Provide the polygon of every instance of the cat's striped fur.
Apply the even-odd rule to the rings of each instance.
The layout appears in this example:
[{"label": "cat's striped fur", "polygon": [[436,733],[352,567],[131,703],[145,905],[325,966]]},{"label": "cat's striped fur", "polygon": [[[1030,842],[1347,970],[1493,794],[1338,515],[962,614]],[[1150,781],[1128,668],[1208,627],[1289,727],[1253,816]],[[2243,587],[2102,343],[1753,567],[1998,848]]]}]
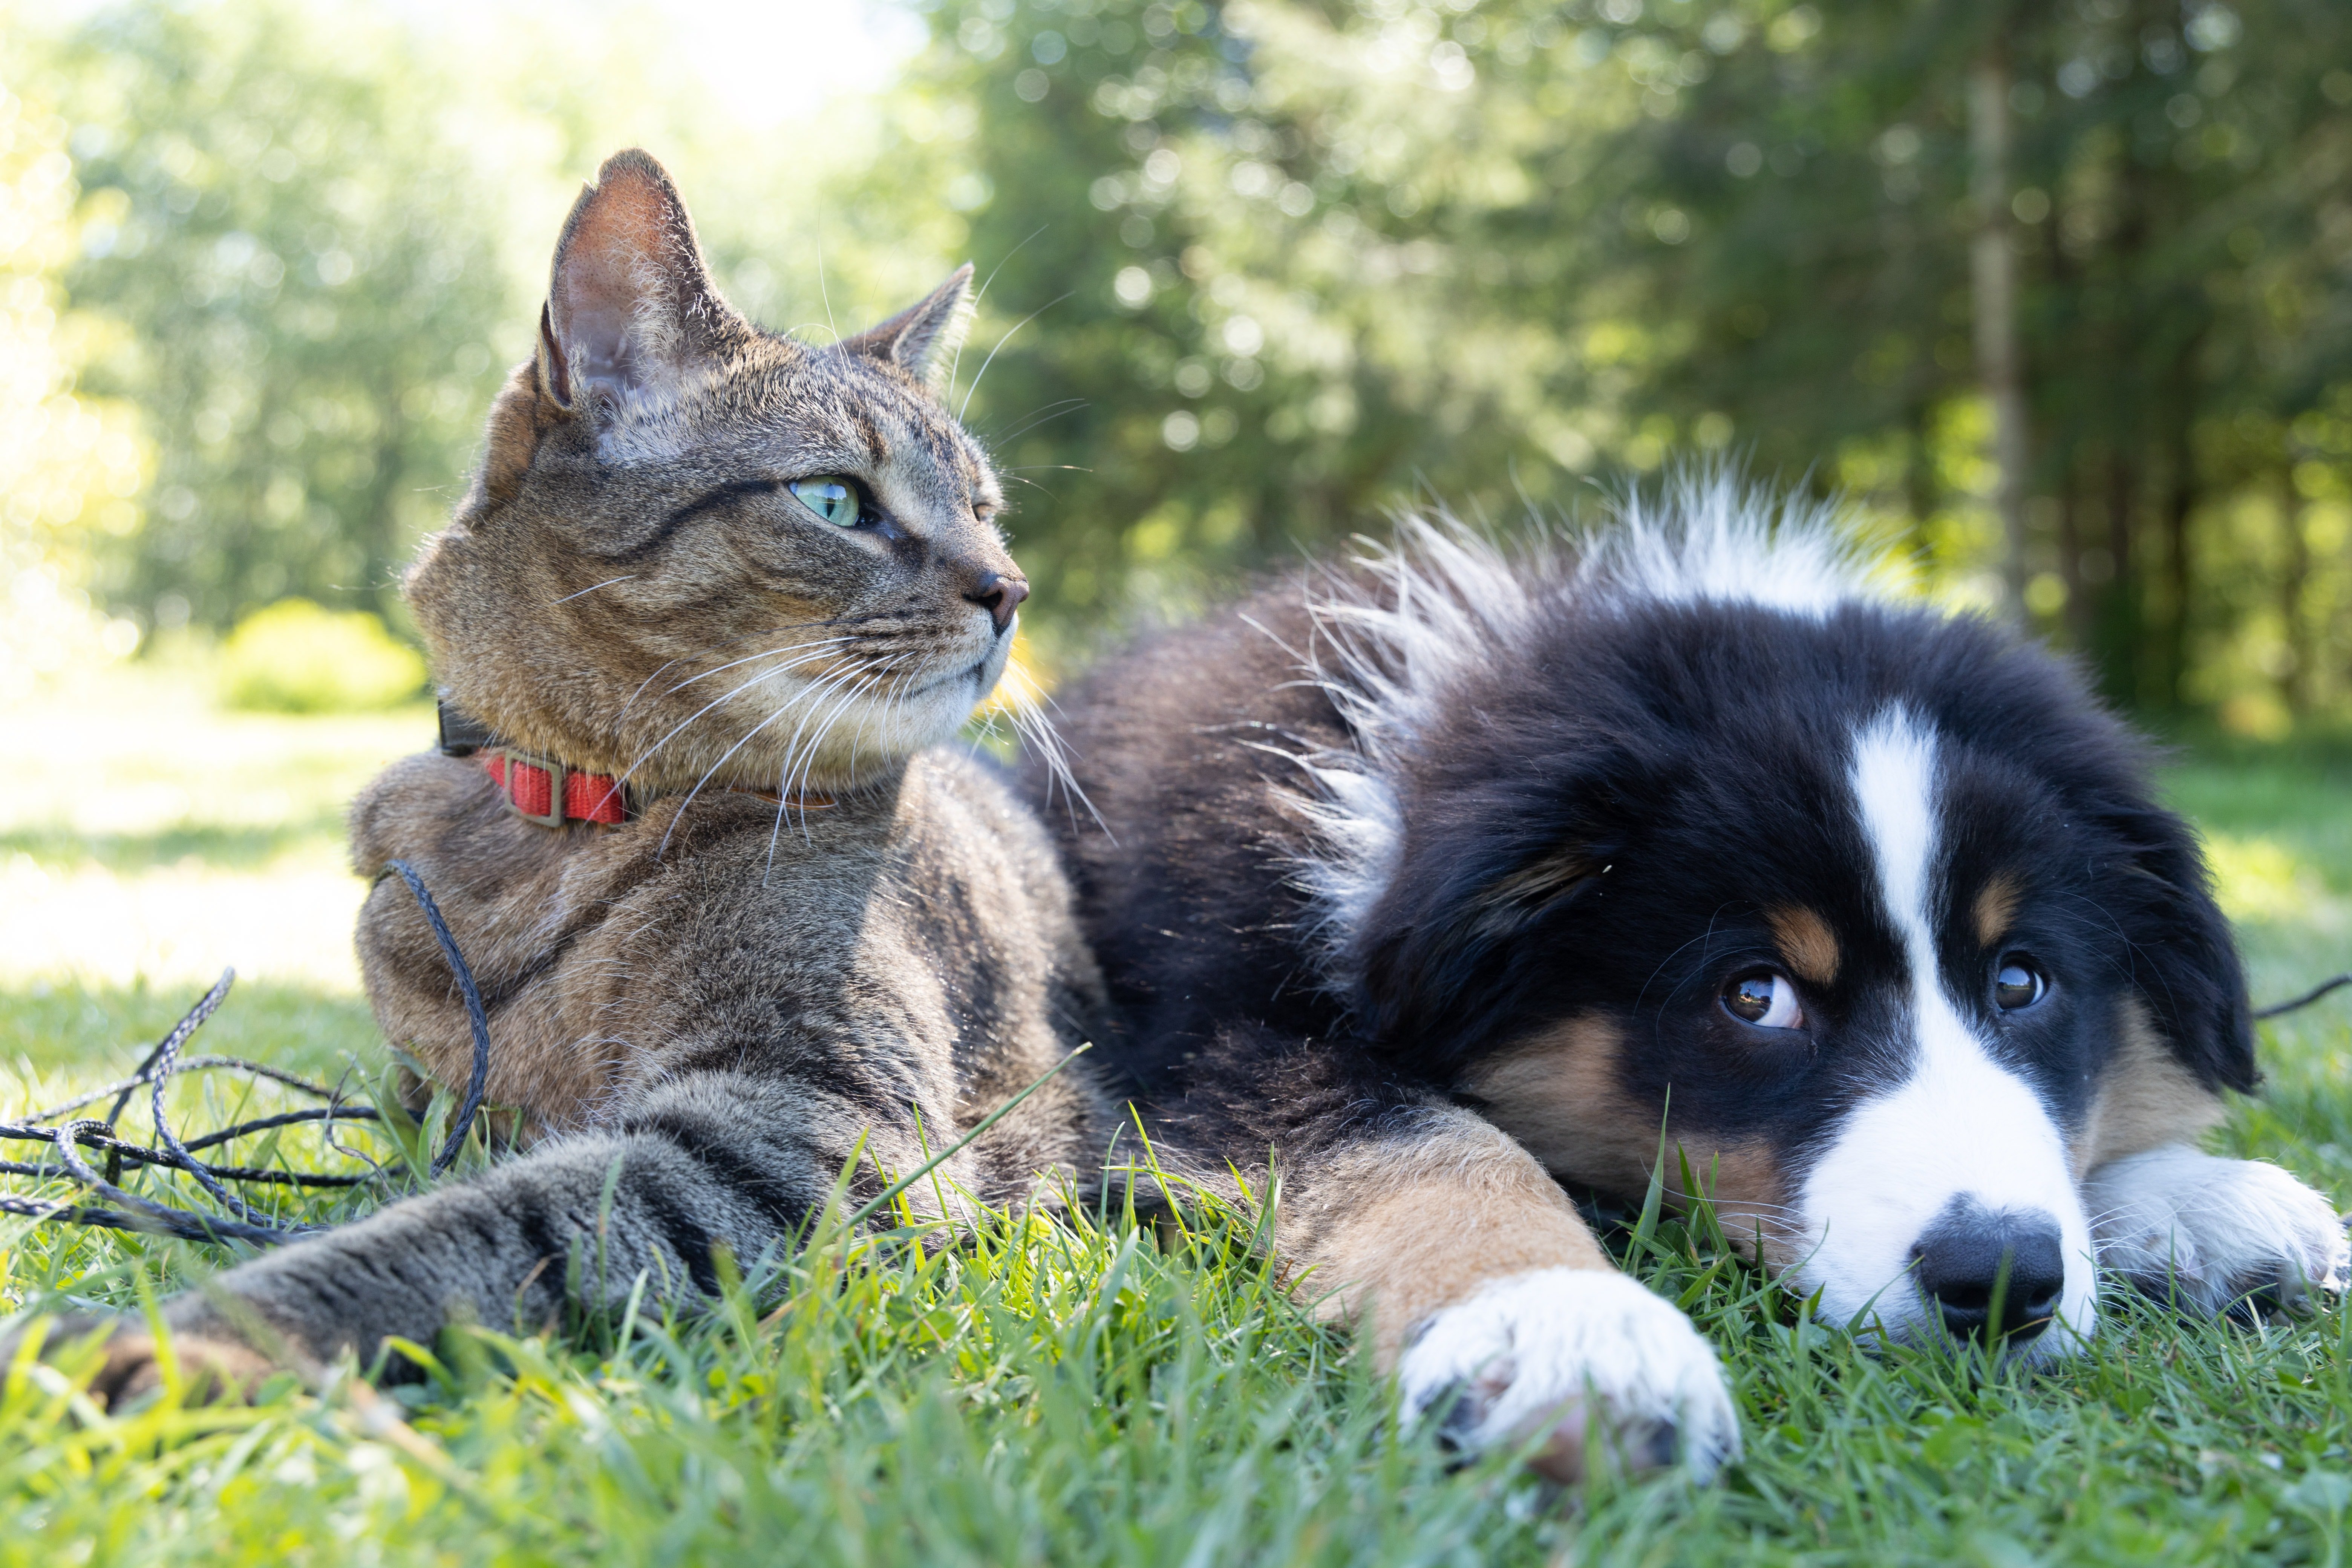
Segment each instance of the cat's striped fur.
[{"label": "cat's striped fur", "polygon": [[[863,1139],[862,1190],[919,1163],[1058,1062],[1094,1030],[1102,995],[1050,843],[987,764],[940,749],[1003,672],[1024,586],[992,520],[1002,500],[986,457],[942,406],[936,382],[969,311],[969,268],[907,313],[826,349],[766,334],[737,317],[709,283],[684,205],[650,157],[623,153],[581,197],[559,245],[537,358],[516,370],[492,412],[483,468],[448,530],[428,543],[406,586],[439,677],[464,707],[530,750],[627,779],[639,805],[625,824],[542,826],[509,810],[478,760],[427,753],[394,765],[352,808],[353,856],[364,876],[404,858],[425,875],[473,966],[492,1020],[489,1101],[516,1110],[529,1149],[487,1172],[244,1265],[169,1307],[180,1356],[242,1382],[275,1360],[371,1359],[388,1337],[427,1343],[451,1320],[538,1326],[576,1296],[617,1302],[642,1279],[656,1301],[714,1289],[722,1248],[742,1266],[806,1226]],[[369,994],[390,1038],[448,1081],[464,1082],[471,1037],[446,965],[398,880],[378,880],[358,932]],[[1097,1163],[1108,1117],[1077,1062],[919,1190],[919,1207],[959,1188],[997,1203]],[[116,1335],[100,1392],[119,1395],[154,1380],[154,1347],[134,1324]],[[860,494],[853,527],[824,521],[787,487],[813,476],[845,476]]]}]

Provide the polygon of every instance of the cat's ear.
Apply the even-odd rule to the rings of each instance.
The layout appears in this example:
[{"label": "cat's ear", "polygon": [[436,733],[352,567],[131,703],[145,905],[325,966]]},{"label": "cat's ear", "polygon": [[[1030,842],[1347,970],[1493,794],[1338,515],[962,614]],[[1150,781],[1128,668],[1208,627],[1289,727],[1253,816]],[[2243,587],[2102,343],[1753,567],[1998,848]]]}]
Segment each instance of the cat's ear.
[{"label": "cat's ear", "polygon": [[937,393],[944,388],[949,370],[971,324],[975,307],[971,284],[973,267],[967,262],[922,300],[877,325],[840,342],[842,350],[898,365]]},{"label": "cat's ear", "polygon": [[541,386],[565,410],[580,406],[600,387],[623,400],[676,384],[700,356],[709,353],[734,316],[709,280],[688,214],[661,164],[641,150],[630,149],[608,159],[577,201],[559,239],[541,327],[539,352]]}]

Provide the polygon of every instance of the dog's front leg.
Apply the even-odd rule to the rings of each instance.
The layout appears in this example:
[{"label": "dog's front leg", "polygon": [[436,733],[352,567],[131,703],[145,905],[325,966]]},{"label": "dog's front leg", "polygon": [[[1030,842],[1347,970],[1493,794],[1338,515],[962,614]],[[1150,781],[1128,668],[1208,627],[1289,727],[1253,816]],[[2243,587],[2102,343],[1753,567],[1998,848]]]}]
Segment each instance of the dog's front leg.
[{"label": "dog's front leg", "polygon": [[2110,1161],[2089,1173],[2084,1187],[2100,1265],[2151,1296],[2198,1314],[2213,1315],[2254,1291],[2291,1301],[2313,1291],[2344,1291],[2352,1266],[2344,1224],[2326,1197],[2272,1163],[2209,1156],[2186,1144],[2171,1144]]},{"label": "dog's front leg", "polygon": [[1616,1269],[1557,1184],[1516,1142],[1466,1110],[1437,1104],[1385,1118],[1376,1132],[1327,1145],[1286,1167],[1277,1247],[1300,1278],[1299,1294],[1370,1331],[1380,1367],[1396,1372],[1409,1413],[1438,1412],[1454,1441],[1475,1450],[1540,1440],[1533,1463],[1547,1475],[1570,1482],[1598,1468],[1633,1471],[1682,1460],[1703,1478],[1739,1451],[1738,1425],[1716,1354],[1680,1310]]}]

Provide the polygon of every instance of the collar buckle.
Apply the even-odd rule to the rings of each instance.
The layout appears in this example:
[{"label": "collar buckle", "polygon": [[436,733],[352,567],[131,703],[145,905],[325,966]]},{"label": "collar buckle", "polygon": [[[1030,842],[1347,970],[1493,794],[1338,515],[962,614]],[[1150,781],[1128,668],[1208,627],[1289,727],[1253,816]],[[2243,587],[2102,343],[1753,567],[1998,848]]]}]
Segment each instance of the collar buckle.
[{"label": "collar buckle", "polygon": [[[561,827],[565,824],[568,770],[561,761],[513,746],[498,748],[504,763],[503,795],[509,808],[526,821],[547,827]],[[538,771],[545,774],[548,807],[544,814],[534,814],[526,809],[522,802],[524,781],[520,775],[524,769]]]}]

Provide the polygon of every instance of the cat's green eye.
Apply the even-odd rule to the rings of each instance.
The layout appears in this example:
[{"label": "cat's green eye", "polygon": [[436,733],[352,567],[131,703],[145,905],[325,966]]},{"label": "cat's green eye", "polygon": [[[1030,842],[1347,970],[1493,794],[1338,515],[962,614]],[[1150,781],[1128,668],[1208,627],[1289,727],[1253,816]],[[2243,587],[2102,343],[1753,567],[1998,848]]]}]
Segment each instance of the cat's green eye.
[{"label": "cat's green eye", "polygon": [[792,494],[821,520],[843,528],[855,527],[859,521],[863,512],[862,500],[856,485],[847,479],[838,476],[819,476],[791,482],[788,487]]}]

